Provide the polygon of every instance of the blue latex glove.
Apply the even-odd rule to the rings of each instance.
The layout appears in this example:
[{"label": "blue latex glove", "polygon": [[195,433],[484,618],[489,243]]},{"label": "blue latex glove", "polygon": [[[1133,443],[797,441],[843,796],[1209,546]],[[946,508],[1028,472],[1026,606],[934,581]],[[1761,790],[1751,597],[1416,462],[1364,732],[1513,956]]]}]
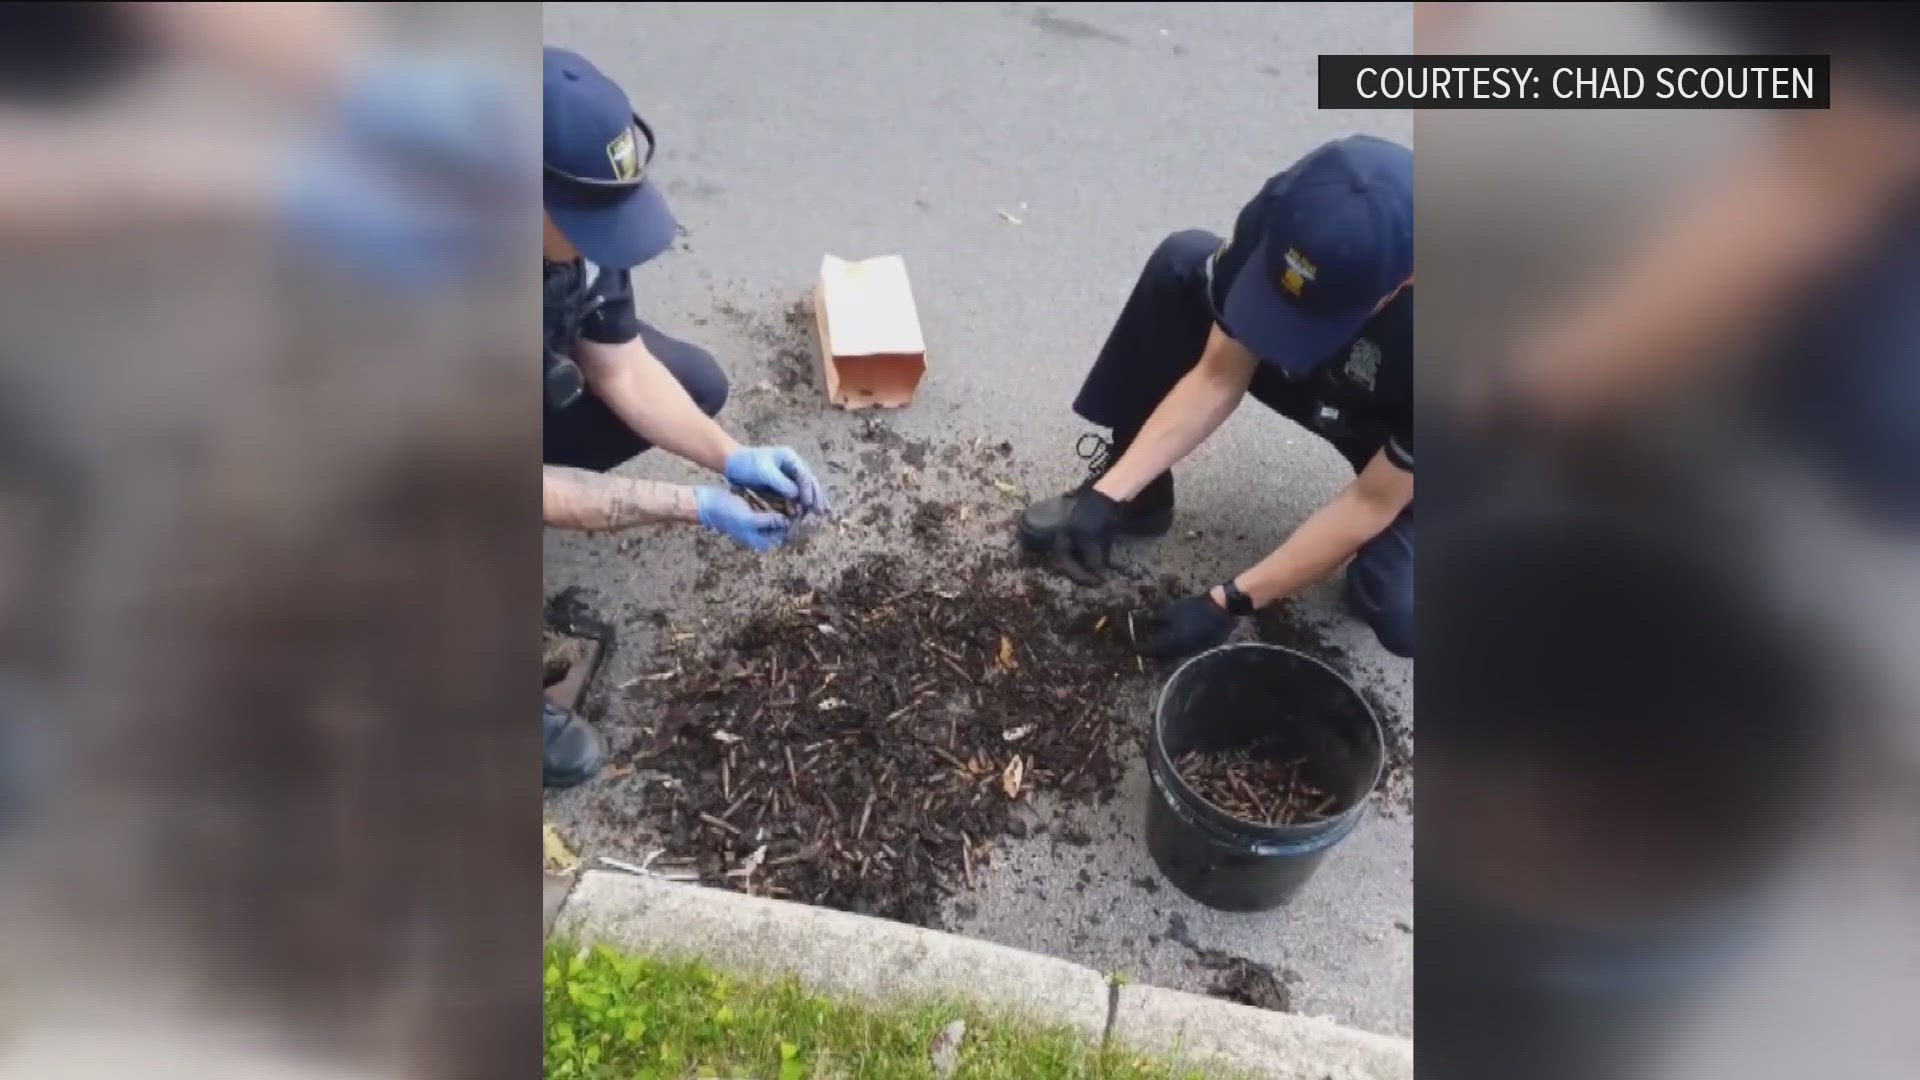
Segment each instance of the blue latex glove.
[{"label": "blue latex glove", "polygon": [[780,513],[756,510],[742,498],[722,489],[711,487],[699,487],[695,491],[699,522],[702,526],[720,533],[757,552],[763,552],[779,547],[790,538],[794,522]]},{"label": "blue latex glove", "polygon": [[824,490],[795,451],[785,447],[746,447],[734,451],[725,462],[724,475],[732,484],[770,492],[797,503],[804,513],[826,514],[830,512]]},{"label": "blue latex glove", "polygon": [[352,73],[340,105],[339,121],[348,139],[361,148],[431,163],[462,172],[473,180],[491,180],[516,175],[535,176],[530,117],[512,93],[514,88],[494,72],[463,60],[387,54],[369,60]]},{"label": "blue latex glove", "polygon": [[457,205],[394,174],[366,156],[332,144],[305,147],[288,159],[276,207],[282,233],[306,256],[381,286],[410,290],[446,288],[470,282],[502,262],[514,237],[498,216],[480,208]]}]

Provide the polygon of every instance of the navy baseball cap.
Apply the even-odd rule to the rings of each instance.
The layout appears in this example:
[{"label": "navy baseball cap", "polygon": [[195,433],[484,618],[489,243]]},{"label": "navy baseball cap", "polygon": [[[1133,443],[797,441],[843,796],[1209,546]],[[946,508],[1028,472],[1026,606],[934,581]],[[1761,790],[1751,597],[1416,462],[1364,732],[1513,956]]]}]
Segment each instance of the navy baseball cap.
[{"label": "navy baseball cap", "polygon": [[615,269],[632,268],[657,256],[671,246],[678,228],[661,194],[645,177],[655,148],[652,133],[633,110],[624,91],[585,59],[570,51],[549,47],[544,49],[544,205],[559,231],[591,262]]},{"label": "navy baseball cap", "polygon": [[1257,198],[1263,203],[1255,247],[1227,293],[1223,316],[1235,339],[1261,359],[1295,376],[1312,370],[1353,339],[1380,303],[1413,275],[1413,156],[1409,149],[1372,136],[1355,135],[1320,146],[1273,179]]}]

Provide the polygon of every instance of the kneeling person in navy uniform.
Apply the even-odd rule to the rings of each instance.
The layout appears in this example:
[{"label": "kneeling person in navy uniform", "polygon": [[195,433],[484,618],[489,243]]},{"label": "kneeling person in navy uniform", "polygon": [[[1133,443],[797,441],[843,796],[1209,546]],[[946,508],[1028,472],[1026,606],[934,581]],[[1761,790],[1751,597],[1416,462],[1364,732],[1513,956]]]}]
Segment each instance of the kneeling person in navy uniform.
[{"label": "kneeling person in navy uniform", "polygon": [[1079,417],[1112,430],[1112,438],[1082,437],[1091,475],[1080,488],[1029,507],[1018,525],[1023,545],[1081,583],[1097,582],[1118,536],[1160,536],[1171,528],[1174,499],[1172,468],[1209,437],[1248,394],[1330,442],[1354,468],[1356,478],[1260,562],[1204,594],[1175,601],[1136,626],[1136,648],[1153,657],[1185,656],[1225,642],[1239,617],[1301,590],[1346,564],[1345,591],[1350,606],[1392,654],[1413,653],[1413,391],[1412,368],[1413,160],[1410,150],[1375,137],[1354,136],[1323,145],[1272,179],[1240,213],[1230,239],[1192,230],[1171,235],[1154,251],[1073,406]]},{"label": "kneeling person in navy uniform", "polygon": [[[798,454],[786,447],[743,447],[714,420],[727,398],[728,381],[707,351],[667,336],[637,318],[629,270],[668,250],[678,229],[660,193],[646,180],[654,139],[619,87],[577,54],[548,47],[544,59],[544,374],[543,491],[545,524],[585,531],[613,531],[656,520],[694,522],[760,552],[786,543],[795,521],[784,514],[757,508],[724,485],[689,487],[606,473],[654,445],[721,475],[730,486],[780,496],[804,514],[827,512],[826,494]],[[548,700],[544,706],[544,779],[549,787],[575,785],[596,773],[606,757],[605,745],[589,724]]]}]

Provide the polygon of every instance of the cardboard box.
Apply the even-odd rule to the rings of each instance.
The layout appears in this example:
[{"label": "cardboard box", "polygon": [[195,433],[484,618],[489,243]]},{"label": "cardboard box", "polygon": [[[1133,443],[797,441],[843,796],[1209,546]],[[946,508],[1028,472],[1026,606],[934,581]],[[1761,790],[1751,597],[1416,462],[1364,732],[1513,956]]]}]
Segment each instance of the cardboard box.
[{"label": "cardboard box", "polygon": [[830,403],[847,409],[904,407],[912,401],[926,370],[926,349],[903,259],[896,255],[851,262],[829,255],[823,259],[814,299],[823,381]]}]

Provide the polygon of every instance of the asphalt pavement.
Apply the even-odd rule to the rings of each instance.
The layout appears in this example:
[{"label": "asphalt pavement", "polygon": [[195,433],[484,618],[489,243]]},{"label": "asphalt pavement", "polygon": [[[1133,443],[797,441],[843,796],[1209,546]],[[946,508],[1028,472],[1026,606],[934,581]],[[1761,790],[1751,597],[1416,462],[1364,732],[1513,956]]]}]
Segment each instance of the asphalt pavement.
[{"label": "asphalt pavement", "polygon": [[[1198,227],[1222,232],[1267,177],[1319,142],[1359,130],[1411,142],[1411,114],[1320,112],[1314,106],[1317,54],[1411,52],[1410,4],[1006,4],[548,4],[546,40],[582,51],[623,85],[660,140],[654,171],[685,231],[677,250],[635,273],[642,318],[712,350],[735,381],[724,422],[745,438],[788,443],[815,462],[843,509],[934,495],[1014,511],[1020,499],[1065,488],[1079,476],[1071,398],[1148,252],[1170,231]],[[1412,1034],[1412,820],[1406,812],[1376,813],[1330,857],[1304,895],[1280,914],[1229,917],[1200,908],[1157,881],[1140,839],[1144,778],[1136,771],[1111,803],[1074,814],[1089,844],[1060,845],[1056,832],[1009,845],[949,913],[952,929],[1177,988],[1205,991],[1216,974],[1201,958],[1210,949],[1290,973],[1294,1010],[1390,1034]],[[863,419],[828,408],[817,390],[784,382],[775,347],[786,308],[808,292],[824,256],[904,255],[929,346],[930,372],[914,406],[884,419],[894,432],[932,447],[1010,441],[1000,480],[1013,493],[958,489],[978,480],[928,475],[913,494],[861,464]],[[621,640],[601,684],[612,687],[656,667],[654,611],[688,627],[723,628],[785,574],[821,575],[869,549],[917,554],[912,538],[882,529],[840,529],[762,561],[685,530],[646,531],[619,539],[548,535],[547,592],[574,585],[620,626]],[[1250,403],[1179,472],[1180,519],[1174,537],[1135,555],[1155,570],[1215,580],[1254,562],[1351,477],[1345,462],[1315,438]],[[1324,584],[1303,605],[1379,699],[1409,721],[1411,664],[1386,655]],[[632,850],[613,812],[631,777],[551,798],[549,813],[582,852]],[[984,512],[952,527],[978,543],[1004,543],[1003,520]],[[628,468],[644,476],[685,477],[686,469],[651,454]],[[646,721],[623,702],[603,720],[615,737]]]}]

